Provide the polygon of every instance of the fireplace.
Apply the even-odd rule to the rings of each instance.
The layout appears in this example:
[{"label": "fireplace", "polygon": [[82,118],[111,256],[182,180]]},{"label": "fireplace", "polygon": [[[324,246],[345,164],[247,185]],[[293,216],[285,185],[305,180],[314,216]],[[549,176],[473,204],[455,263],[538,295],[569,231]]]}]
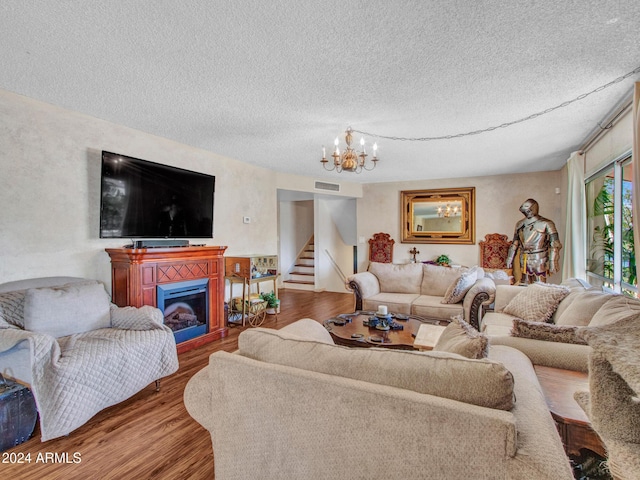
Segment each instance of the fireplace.
[{"label": "fireplace", "polygon": [[164,322],[174,333],[176,344],[201,336],[208,332],[208,316],[209,308],[208,279],[198,279],[200,280],[185,281],[167,284],[157,285],[157,307],[163,311]]},{"label": "fireplace", "polygon": [[[119,248],[105,249],[111,258],[112,270],[112,302],[121,307],[128,306],[140,307],[146,305],[163,308],[158,306],[158,298],[164,295],[159,286],[164,290],[182,282],[203,281],[197,285],[202,289],[208,280],[207,314],[205,322],[208,328],[204,334],[185,341],[177,342],[178,353],[182,353],[227,336],[228,328],[225,323],[224,312],[225,276],[224,259],[225,246],[189,246],[172,248]],[[204,315],[199,315],[198,319],[205,319]]]}]

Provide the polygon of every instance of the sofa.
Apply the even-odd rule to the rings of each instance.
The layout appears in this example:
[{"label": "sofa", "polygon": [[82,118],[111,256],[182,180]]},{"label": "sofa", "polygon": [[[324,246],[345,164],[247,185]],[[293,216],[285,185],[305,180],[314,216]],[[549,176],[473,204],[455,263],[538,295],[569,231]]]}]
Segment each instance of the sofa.
[{"label": "sofa", "polygon": [[449,352],[399,351],[379,348],[359,349],[335,345],[327,331],[316,320],[302,319],[279,330],[260,328],[243,331],[239,336],[237,353],[217,352],[210,356],[208,365],[190,379],[184,391],[184,402],[189,414],[210,433],[213,445],[215,478],[221,480],[237,479],[326,478],[338,479],[445,478],[450,480],[476,478],[507,479],[573,479],[572,472],[531,363],[522,352],[506,346],[491,347],[487,358],[471,359]]},{"label": "sofa", "polygon": [[594,429],[606,445],[609,470],[616,480],[630,480],[640,478],[640,404],[638,400],[640,392],[640,313],[630,314],[614,323],[583,329],[580,334],[593,350],[589,358],[589,391],[576,392],[574,396],[587,415]]},{"label": "sofa", "polygon": [[[598,434],[606,447],[608,468],[615,479],[640,479],[640,404],[637,399],[640,392],[640,361],[637,353],[640,349],[640,301],[623,295],[606,292],[579,279],[569,279],[558,285],[500,286],[496,288],[494,309],[484,314],[481,319],[482,331],[489,336],[491,345],[510,346],[523,352],[537,365],[588,372],[589,390],[574,392],[575,399],[585,412],[593,428]],[[527,312],[517,312],[519,302]],[[527,301],[537,305],[527,305]]]},{"label": "sofa", "polygon": [[103,285],[97,281],[71,277],[47,277],[0,284],[0,373],[28,385],[32,390],[38,410],[42,441],[66,435],[85,423],[99,411],[124,400],[161,378],[177,371],[178,361],[174,334],[163,322],[162,311],[149,306],[120,308],[111,303]]},{"label": "sofa", "polygon": [[485,277],[482,268],[450,267],[420,263],[398,264],[371,262],[367,271],[348,276],[348,284],[355,294],[355,310],[377,310],[379,305],[387,305],[390,312],[415,315],[448,321],[453,317],[460,315],[477,329],[481,305],[492,303],[496,284],[490,279]]},{"label": "sofa", "polygon": [[594,327],[612,324],[631,315],[640,314],[640,301],[618,294],[608,293],[579,279],[569,279],[558,285],[537,284],[526,286],[512,285],[497,285],[493,309],[481,315],[481,331],[489,336],[492,345],[506,345],[518,349],[527,355],[534,364],[584,372],[588,372],[588,359],[592,349],[578,334],[585,327]]}]

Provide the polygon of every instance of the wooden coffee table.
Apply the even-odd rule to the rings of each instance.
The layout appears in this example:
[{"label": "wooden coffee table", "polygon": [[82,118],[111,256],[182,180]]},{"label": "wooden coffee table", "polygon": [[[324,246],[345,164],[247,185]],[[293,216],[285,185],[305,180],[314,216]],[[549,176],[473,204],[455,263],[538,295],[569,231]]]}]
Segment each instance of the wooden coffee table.
[{"label": "wooden coffee table", "polygon": [[403,316],[392,314],[392,320],[398,324],[402,325],[403,329],[383,331],[366,326],[363,322],[368,320],[376,312],[356,311],[355,313],[338,315],[337,317],[324,321],[324,325],[331,335],[336,344],[353,347],[379,347],[410,350],[414,349],[413,343],[421,323],[427,323],[445,325],[449,323],[445,321],[412,315]]},{"label": "wooden coffee table", "polygon": [[589,390],[587,373],[542,366],[535,366],[535,370],[551,414],[555,421],[567,454],[577,457],[581,455],[580,449],[587,449],[601,456],[606,458],[606,451],[598,434],[593,430],[585,413],[573,397],[575,391]]}]

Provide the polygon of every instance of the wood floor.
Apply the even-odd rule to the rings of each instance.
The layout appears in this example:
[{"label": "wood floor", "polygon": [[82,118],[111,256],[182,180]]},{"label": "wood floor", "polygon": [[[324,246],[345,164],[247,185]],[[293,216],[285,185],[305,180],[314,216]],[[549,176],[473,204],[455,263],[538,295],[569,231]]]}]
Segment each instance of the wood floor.
[{"label": "wood floor", "polygon": [[[180,367],[177,373],[162,380],[160,393],[151,385],[124,402],[102,411],[86,424],[65,437],[41,443],[38,429],[31,440],[0,454],[0,474],[3,478],[24,479],[209,479],[213,478],[213,454],[209,433],[189,416],[183,404],[183,392],[188,379],[206,365],[210,354],[218,350],[233,351],[237,348],[237,337],[242,330],[250,327],[232,327],[228,337],[179,355]],[[279,328],[301,318],[313,318],[320,321],[354,309],[353,294],[325,292],[319,293],[280,289],[281,310],[276,324],[274,315],[268,316],[262,327]],[[251,452],[244,452],[242,446],[238,444],[238,461]]]}]

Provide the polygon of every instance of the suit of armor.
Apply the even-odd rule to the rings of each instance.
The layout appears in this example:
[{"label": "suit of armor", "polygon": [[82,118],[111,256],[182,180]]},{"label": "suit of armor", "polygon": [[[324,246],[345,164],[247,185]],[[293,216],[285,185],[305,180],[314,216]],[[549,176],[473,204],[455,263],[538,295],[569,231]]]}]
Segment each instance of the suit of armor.
[{"label": "suit of armor", "polygon": [[520,250],[519,259],[522,275],[520,283],[525,284],[537,282],[546,282],[548,274],[557,272],[559,268],[559,252],[562,247],[554,222],[538,215],[538,203],[532,199],[528,199],[521,206],[519,210],[525,215],[524,219],[519,221],[516,225],[512,244],[509,249],[507,260],[507,266],[511,268],[517,251]]}]

